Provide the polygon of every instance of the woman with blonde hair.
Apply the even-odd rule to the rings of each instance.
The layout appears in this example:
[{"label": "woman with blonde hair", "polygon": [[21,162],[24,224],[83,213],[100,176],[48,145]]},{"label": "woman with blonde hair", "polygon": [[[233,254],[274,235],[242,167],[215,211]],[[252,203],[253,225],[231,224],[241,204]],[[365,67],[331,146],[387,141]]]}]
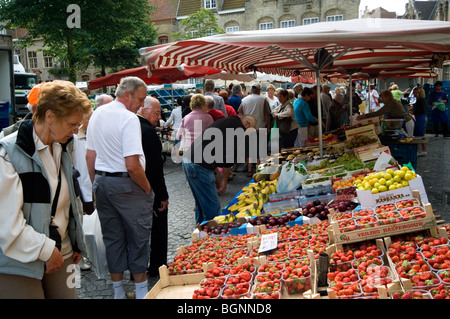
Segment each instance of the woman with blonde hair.
[{"label": "woman with blonde hair", "polygon": [[267,86],[267,90],[266,97],[268,99],[271,111],[272,111],[280,104],[278,99],[276,95],[275,96],[275,91],[276,89],[274,85],[271,84]]},{"label": "woman with blonde hair", "polygon": [[76,298],[76,285],[69,285],[74,269],[69,267],[79,262],[82,257],[86,255],[81,218],[82,210],[78,185],[70,151],[73,134],[78,132],[83,120],[83,116],[93,108],[89,100],[73,83],[66,81],[52,81],[40,87],[38,104],[32,120],[23,122],[16,134],[11,134],[0,141],[0,202],[2,209],[0,213],[0,251],[0,298],[22,298],[33,299],[56,298]]}]

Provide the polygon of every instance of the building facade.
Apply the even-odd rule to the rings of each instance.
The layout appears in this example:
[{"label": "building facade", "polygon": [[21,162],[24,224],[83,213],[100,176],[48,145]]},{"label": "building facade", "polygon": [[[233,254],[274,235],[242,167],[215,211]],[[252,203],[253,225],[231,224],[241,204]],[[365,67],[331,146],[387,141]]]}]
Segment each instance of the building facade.
[{"label": "building facade", "polygon": [[227,33],[239,31],[262,30],[290,27],[328,21],[339,21],[359,18],[359,8],[360,0],[236,0],[175,0],[169,1],[149,0],[151,5],[157,7],[152,19],[158,29],[159,34],[158,41],[162,43],[174,41],[169,34],[175,32],[186,32],[190,30],[182,30],[179,24],[180,21],[203,8],[211,10],[216,16],[218,20],[218,26],[224,29]]}]

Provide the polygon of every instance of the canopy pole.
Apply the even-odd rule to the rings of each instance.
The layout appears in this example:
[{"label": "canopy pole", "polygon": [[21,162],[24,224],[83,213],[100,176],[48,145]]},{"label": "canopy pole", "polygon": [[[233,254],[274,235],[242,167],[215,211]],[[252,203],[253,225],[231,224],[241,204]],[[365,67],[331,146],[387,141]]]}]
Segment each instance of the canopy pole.
[{"label": "canopy pole", "polygon": [[321,100],[320,96],[321,92],[320,83],[320,69],[316,70],[316,76],[317,96],[317,100],[318,116],[319,140],[320,158],[323,159],[323,145],[322,126],[322,117]]},{"label": "canopy pole", "polygon": [[350,91],[349,98],[349,126],[351,123],[351,116],[353,115],[352,112],[353,105],[352,92],[352,74],[349,74],[349,81],[350,79],[349,88],[349,93]]}]

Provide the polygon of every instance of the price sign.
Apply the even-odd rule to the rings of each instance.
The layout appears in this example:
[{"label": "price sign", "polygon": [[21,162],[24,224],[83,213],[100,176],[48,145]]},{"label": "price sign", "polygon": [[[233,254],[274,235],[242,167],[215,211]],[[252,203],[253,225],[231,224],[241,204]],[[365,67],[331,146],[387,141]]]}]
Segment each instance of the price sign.
[{"label": "price sign", "polygon": [[278,237],[278,233],[276,232],[274,233],[261,235],[261,243],[259,249],[259,253],[265,252],[276,248],[277,246]]}]

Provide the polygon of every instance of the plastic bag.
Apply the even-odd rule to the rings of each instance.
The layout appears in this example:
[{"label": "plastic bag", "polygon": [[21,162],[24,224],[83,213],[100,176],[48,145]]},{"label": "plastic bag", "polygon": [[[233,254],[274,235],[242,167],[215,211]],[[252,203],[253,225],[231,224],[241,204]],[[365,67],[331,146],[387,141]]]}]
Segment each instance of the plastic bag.
[{"label": "plastic bag", "polygon": [[90,215],[83,215],[83,228],[88,258],[92,264],[95,273],[99,279],[105,279],[108,273],[108,269],[106,255],[106,249],[103,241],[103,237],[102,233],[101,226],[97,210],[93,210],[95,211]]},{"label": "plastic bag", "polygon": [[308,178],[307,170],[302,163],[295,164],[290,161],[283,165],[281,171],[277,184],[277,193],[283,193],[292,191],[297,189],[302,183],[302,182]]}]

